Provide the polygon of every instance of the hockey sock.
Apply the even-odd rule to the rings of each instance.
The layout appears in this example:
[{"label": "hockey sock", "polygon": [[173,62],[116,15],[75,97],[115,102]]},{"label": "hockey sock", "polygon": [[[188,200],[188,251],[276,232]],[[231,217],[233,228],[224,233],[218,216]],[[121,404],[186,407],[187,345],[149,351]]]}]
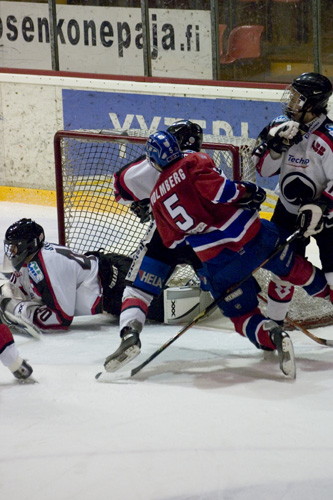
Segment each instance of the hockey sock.
[{"label": "hockey sock", "polygon": [[230,318],[233,323],[234,323],[236,331],[243,336],[245,336],[259,349],[273,350],[277,347],[273,343],[271,339],[269,334],[269,330],[265,329],[265,323],[267,322],[267,318],[262,314],[259,308],[255,308],[250,312],[241,316],[237,317]]},{"label": "hockey sock", "polygon": [[276,321],[284,321],[285,318],[288,312],[289,306],[294,293],[294,287],[288,284],[278,283],[274,281],[269,281],[268,292],[267,315],[270,319]]}]

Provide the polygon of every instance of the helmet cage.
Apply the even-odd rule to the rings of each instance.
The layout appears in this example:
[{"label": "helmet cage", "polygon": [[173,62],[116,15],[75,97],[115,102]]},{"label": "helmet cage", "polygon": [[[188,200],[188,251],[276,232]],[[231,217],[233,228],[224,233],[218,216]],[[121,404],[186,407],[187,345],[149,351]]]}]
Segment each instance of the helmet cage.
[{"label": "helmet cage", "polygon": [[306,111],[305,105],[307,102],[307,98],[303,95],[291,85],[288,85],[284,91],[281,100],[281,104],[284,115],[285,114],[290,118],[294,119],[296,115],[302,112],[302,111]]}]

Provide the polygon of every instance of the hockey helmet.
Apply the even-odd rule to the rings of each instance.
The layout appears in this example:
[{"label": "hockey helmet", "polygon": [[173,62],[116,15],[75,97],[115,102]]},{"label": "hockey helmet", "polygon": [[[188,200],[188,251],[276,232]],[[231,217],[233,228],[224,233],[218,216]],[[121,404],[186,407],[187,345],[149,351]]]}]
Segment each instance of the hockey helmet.
[{"label": "hockey helmet", "polygon": [[192,122],[188,120],[178,120],[171,125],[167,128],[167,132],[169,132],[175,136],[177,140],[181,150],[187,150],[187,149],[199,152],[201,148],[203,140],[203,131],[200,125]]},{"label": "hockey helmet", "polygon": [[147,159],[153,167],[159,171],[162,171],[181,158],[182,156],[179,145],[175,136],[168,132],[160,131],[151,134],[147,141],[146,146]]},{"label": "hockey helmet", "polygon": [[6,232],[4,242],[4,251],[5,255],[10,261],[13,266],[17,271],[20,270],[24,262],[29,255],[33,254],[42,247],[45,239],[44,230],[40,225],[30,219],[23,218],[11,225]]},{"label": "hockey helmet", "polygon": [[300,113],[302,113],[300,122],[302,121],[306,112],[310,111],[316,115],[318,115],[323,112],[327,114],[327,107],[329,99],[333,91],[332,84],[328,78],[318,73],[304,73],[297,77],[291,84],[287,86],[282,96],[281,102],[283,111],[289,118],[294,119]]}]

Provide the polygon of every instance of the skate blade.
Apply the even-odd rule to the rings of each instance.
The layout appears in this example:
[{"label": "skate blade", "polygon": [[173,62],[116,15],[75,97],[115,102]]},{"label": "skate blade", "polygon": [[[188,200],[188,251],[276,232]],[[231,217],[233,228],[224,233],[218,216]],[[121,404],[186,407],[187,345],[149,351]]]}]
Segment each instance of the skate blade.
[{"label": "skate blade", "polygon": [[280,365],[281,369],[285,376],[286,376],[291,379],[296,379],[296,365],[295,361],[293,345],[290,338],[288,337],[287,337],[283,339],[282,344],[282,349],[284,353],[288,353],[289,357],[289,359],[283,359]]},{"label": "skate blade", "polygon": [[34,377],[30,376],[29,378],[25,379],[16,379],[15,377],[15,381],[17,384],[24,385],[30,384],[28,385],[39,383]]},{"label": "skate blade", "polygon": [[107,372],[111,373],[116,371],[127,364],[128,363],[133,359],[139,355],[141,351],[140,347],[133,345],[128,348],[119,356],[118,357],[105,362],[104,366],[106,371]]}]

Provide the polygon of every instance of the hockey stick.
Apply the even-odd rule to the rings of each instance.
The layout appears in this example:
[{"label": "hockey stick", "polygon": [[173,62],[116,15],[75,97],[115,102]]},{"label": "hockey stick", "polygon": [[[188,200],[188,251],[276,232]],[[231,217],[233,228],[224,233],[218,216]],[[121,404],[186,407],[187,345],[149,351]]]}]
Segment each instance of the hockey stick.
[{"label": "hockey stick", "polygon": [[96,374],[95,378],[101,381],[110,382],[133,377],[158,356],[162,352],[193,326],[206,316],[223,300],[230,296],[234,292],[255,273],[264,266],[274,257],[301,234],[301,230],[299,228],[287,238],[284,242],[274,249],[268,257],[255,269],[253,271],[238,282],[233,285],[225,292],[211,303],[188,324],[184,326],[181,330],[166,342],[143,362],[135,368],[131,370],[118,373],[102,372]]},{"label": "hockey stick", "polygon": [[[287,316],[286,319],[287,323],[288,323],[296,329],[300,331],[313,340],[318,343],[322,345],[325,345],[329,347],[333,347],[333,340],[325,339],[317,336],[310,332],[305,328],[297,322],[293,320]],[[258,296],[261,300],[267,304],[267,299],[260,294],[258,294]]]}]

